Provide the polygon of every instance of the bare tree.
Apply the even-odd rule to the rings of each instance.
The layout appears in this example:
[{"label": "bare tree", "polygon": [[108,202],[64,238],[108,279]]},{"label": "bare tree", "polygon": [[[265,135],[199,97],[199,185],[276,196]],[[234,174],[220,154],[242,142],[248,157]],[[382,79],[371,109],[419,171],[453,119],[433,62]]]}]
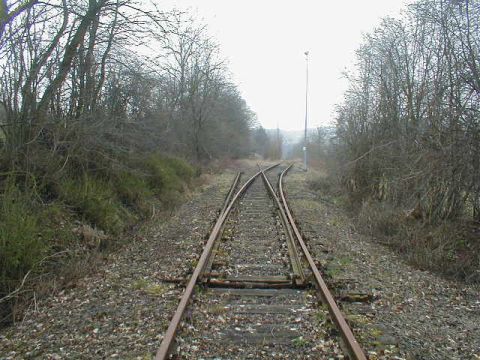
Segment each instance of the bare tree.
[{"label": "bare tree", "polygon": [[480,8],[477,2],[456,2],[425,0],[411,5],[402,20],[386,19],[374,33],[368,36],[358,53],[357,74],[350,77],[351,86],[345,97],[345,103],[338,108],[337,134],[340,141],[339,145],[345,161],[345,182],[353,185],[354,190],[410,206],[421,207],[425,217],[433,221],[460,216],[466,212],[478,220],[478,207],[479,189],[477,180],[479,175],[478,162],[480,151],[478,136],[480,128],[478,79],[479,59],[479,22]]}]

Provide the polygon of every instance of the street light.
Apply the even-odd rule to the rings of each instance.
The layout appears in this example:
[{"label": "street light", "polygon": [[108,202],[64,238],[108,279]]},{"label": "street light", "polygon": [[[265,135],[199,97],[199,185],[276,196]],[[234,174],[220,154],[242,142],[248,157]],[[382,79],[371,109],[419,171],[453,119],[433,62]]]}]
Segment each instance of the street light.
[{"label": "street light", "polygon": [[303,149],[304,155],[304,170],[307,171],[307,129],[308,109],[308,59],[309,51],[307,51],[303,54],[305,54],[306,64],[306,79],[305,100],[305,120],[304,141],[304,145]]}]

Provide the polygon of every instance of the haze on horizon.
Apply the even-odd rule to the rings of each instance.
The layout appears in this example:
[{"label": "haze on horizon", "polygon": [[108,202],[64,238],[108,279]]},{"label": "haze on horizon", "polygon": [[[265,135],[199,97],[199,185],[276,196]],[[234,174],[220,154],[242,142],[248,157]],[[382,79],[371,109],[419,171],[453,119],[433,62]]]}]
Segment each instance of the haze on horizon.
[{"label": "haze on horizon", "polygon": [[363,34],[372,31],[385,16],[397,17],[409,1],[403,0],[381,0],[322,2],[312,0],[290,1],[277,1],[271,0],[234,2],[218,0],[163,0],[157,4],[167,10],[174,8],[191,12],[207,24],[209,32],[220,44],[222,55],[227,59],[234,81],[238,84],[243,96],[252,110],[256,113],[260,124],[266,128],[280,128],[286,130],[295,130],[303,128],[305,109],[305,51],[309,50],[309,127],[332,124],[335,105],[341,102],[348,83],[341,74],[355,63],[355,51],[361,43]]}]

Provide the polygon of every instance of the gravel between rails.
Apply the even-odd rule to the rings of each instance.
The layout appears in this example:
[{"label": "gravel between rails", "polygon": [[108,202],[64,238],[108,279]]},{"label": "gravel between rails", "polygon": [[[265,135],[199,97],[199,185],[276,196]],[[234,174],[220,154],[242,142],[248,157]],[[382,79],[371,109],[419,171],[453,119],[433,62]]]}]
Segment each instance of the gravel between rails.
[{"label": "gravel between rails", "polygon": [[[345,358],[338,341],[337,332],[329,318],[328,311],[320,305],[314,291],[293,289],[259,289],[201,288],[196,293],[194,302],[189,309],[176,339],[176,347],[173,358],[192,359],[339,359]],[[283,226],[278,218],[274,201],[269,195],[261,177],[255,180],[237,205],[227,224],[214,261],[212,270],[234,278],[238,276],[286,276],[291,271]],[[282,168],[275,168],[268,173],[274,178]],[[221,266],[214,266],[220,260]]]},{"label": "gravel between rails", "polygon": [[291,207],[299,222],[301,228],[316,259],[330,279],[329,283],[334,295],[354,294],[366,294],[374,298],[371,302],[340,302],[340,306],[349,320],[360,343],[367,351],[370,359],[449,359],[480,359],[480,289],[478,285],[467,285],[450,281],[428,272],[418,270],[407,264],[391,250],[356,232],[352,222],[345,213],[323,195],[309,190],[306,180],[308,176],[316,176],[310,171],[307,175],[296,166],[286,178],[286,189]]},{"label": "gravel between rails", "polygon": [[180,333],[177,337],[177,353],[181,359],[213,359],[217,360],[244,359],[345,359],[337,339],[336,331],[331,323],[326,309],[318,306],[318,301],[313,291],[286,289],[207,289],[196,297],[191,318],[185,322]]},{"label": "gravel between rails", "polygon": [[234,277],[245,275],[249,276],[290,275],[288,252],[283,229],[274,203],[268,194],[262,179],[258,177],[244,195],[229,218],[214,263],[220,260],[222,265],[215,268],[217,272]]}]

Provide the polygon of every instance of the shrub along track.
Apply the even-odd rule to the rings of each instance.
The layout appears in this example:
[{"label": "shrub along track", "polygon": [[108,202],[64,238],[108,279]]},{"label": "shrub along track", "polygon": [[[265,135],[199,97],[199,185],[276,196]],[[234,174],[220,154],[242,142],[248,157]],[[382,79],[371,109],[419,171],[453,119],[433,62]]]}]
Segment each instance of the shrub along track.
[{"label": "shrub along track", "polygon": [[[349,356],[354,359],[366,359],[326,286],[296,226],[286,201],[282,187],[282,178],[290,167],[281,171],[278,184],[278,196],[264,172],[260,170],[246,181],[244,185],[234,194],[234,190],[238,185],[240,176],[236,177],[222,210],[205,246],[203,252],[189,281],[155,359],[176,358],[324,358]],[[270,170],[270,177],[280,173],[277,167],[272,166],[264,170]],[[322,299],[323,307],[318,306],[315,295]],[[316,291],[311,288],[311,284],[315,285]],[[193,299],[195,304],[189,306]]]}]

